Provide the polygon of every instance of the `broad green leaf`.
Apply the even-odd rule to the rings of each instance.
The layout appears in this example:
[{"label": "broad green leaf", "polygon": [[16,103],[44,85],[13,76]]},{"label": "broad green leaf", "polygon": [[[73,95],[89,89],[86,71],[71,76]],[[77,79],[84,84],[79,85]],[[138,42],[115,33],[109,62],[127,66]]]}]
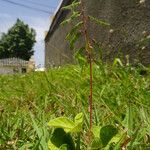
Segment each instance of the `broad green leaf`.
[{"label": "broad green leaf", "polygon": [[49,121],[48,125],[54,127],[59,128],[63,128],[66,132],[70,132],[75,126],[75,123],[67,118],[68,117],[59,117],[55,119],[54,119],[50,121]]},{"label": "broad green leaf", "polygon": [[61,145],[66,144],[65,141],[66,136],[66,132],[61,128],[56,128],[53,133],[51,139],[50,139],[53,145],[54,144],[58,149]]},{"label": "broad green leaf", "polygon": [[64,129],[66,133],[67,132],[80,132],[82,127],[83,118],[83,114],[81,113],[79,114],[75,117],[75,122],[74,122],[70,120],[66,117],[59,117],[50,121],[49,121],[48,125],[53,127],[60,128]]},{"label": "broad green leaf", "polygon": [[67,144],[63,144],[59,149],[60,150],[68,150],[68,148]]},{"label": "broad green leaf", "polygon": [[106,147],[109,142],[118,132],[118,131],[115,127],[111,125],[107,125],[107,126],[102,127],[100,131],[100,138],[102,142],[103,147]]},{"label": "broad green leaf", "polygon": [[105,148],[107,150],[108,148],[109,150],[111,146],[112,147],[116,150],[120,149],[121,143],[125,140],[126,136],[126,130],[125,132],[121,132],[115,135],[109,142]]},{"label": "broad green leaf", "polygon": [[59,150],[59,148],[57,148],[49,139],[48,144],[48,146],[50,150]]},{"label": "broad green leaf", "polygon": [[55,129],[49,142],[49,148],[53,150],[52,148],[55,148],[57,150],[57,148],[62,148],[60,149],[65,148],[66,148],[67,145],[67,150],[74,150],[75,148],[75,146],[72,138],[69,133],[66,133],[62,128],[58,128],[56,129]]}]

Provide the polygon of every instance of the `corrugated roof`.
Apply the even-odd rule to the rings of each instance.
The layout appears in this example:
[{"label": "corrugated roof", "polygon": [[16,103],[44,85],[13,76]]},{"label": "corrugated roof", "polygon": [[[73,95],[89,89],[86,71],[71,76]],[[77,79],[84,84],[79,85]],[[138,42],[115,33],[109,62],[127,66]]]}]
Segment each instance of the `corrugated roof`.
[{"label": "corrugated roof", "polygon": [[4,59],[0,59],[0,66],[13,66],[11,67],[16,66],[26,67],[28,65],[28,61],[18,58],[6,58]]}]

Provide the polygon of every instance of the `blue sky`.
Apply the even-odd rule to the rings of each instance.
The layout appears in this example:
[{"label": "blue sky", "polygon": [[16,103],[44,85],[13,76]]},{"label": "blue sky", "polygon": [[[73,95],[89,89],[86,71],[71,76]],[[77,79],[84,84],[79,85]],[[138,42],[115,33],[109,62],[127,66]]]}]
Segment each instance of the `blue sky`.
[{"label": "blue sky", "polygon": [[[44,64],[44,32],[48,30],[53,16],[51,13],[52,12],[55,12],[61,0],[18,0],[0,0],[0,33],[3,32],[7,32],[8,29],[15,23],[17,18],[19,18],[29,25],[31,27],[35,29],[37,34],[36,41],[37,39],[37,42],[34,47],[35,52],[34,57],[36,64],[37,65],[41,64],[42,67]],[[33,8],[33,9],[30,9],[15,5],[9,2],[19,3],[20,4],[26,5]],[[34,8],[39,9],[44,11],[45,12],[39,11],[35,11]],[[50,13],[46,13],[49,12],[50,12]]]}]

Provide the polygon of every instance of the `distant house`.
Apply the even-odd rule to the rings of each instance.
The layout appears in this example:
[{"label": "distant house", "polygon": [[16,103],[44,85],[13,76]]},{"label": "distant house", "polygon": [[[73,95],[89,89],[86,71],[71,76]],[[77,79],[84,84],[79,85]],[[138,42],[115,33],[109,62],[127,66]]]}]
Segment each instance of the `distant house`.
[{"label": "distant house", "polygon": [[[4,59],[0,59],[0,74],[12,74],[21,73],[25,73],[32,69],[33,69],[34,66],[33,65],[34,65],[33,62],[27,61],[22,59],[16,58],[6,58]],[[32,68],[31,66],[32,65]]]},{"label": "distant house", "polygon": [[[126,57],[124,56],[129,55],[130,63],[137,63],[137,59],[141,63],[145,65],[150,65],[150,41],[149,43],[150,37],[150,0],[146,0],[142,1],[138,0],[84,0],[86,10],[85,11],[88,15],[92,16],[101,20],[103,20],[110,24],[110,27],[105,27],[95,23],[96,22],[89,22],[88,32],[92,40],[100,44],[101,49],[96,51],[102,53],[102,60],[107,61],[113,61],[115,57],[121,56],[125,61]],[[74,52],[70,48],[68,43],[66,40],[66,35],[74,25],[73,23],[69,23],[64,26],[60,23],[70,16],[70,11],[61,8],[69,4],[74,0],[62,0],[53,19],[49,30],[46,35],[45,40],[45,64],[46,68],[53,66],[57,66],[62,65],[68,63],[73,63],[73,56]],[[84,43],[82,39],[75,45],[78,47]]]}]

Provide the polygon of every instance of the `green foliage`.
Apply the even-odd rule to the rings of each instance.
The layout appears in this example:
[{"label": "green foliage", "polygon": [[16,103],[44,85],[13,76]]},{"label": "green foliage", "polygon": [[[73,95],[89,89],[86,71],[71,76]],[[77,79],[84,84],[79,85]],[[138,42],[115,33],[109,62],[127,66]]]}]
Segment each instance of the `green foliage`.
[{"label": "green foliage", "polygon": [[[110,24],[105,21],[98,19],[93,16],[92,16],[85,14],[85,8],[82,8],[82,2],[77,0],[74,0],[71,4],[62,8],[62,9],[66,10],[70,10],[71,12],[71,16],[65,20],[60,24],[64,25],[70,23],[72,23],[72,27],[70,31],[66,37],[67,40],[69,41],[70,49],[77,51],[76,47],[75,46],[78,40],[85,39],[85,37],[83,37],[88,35],[88,28],[90,28],[89,26],[85,26],[88,24],[86,24],[88,20],[93,22],[101,26],[110,26]],[[86,48],[88,41],[83,41],[83,44]],[[84,51],[84,56],[85,58],[86,54]],[[85,35],[85,30],[87,33],[87,35]],[[90,37],[88,37],[89,39],[90,41]],[[78,9],[81,8],[83,9]],[[92,50],[94,50],[93,48]],[[86,15],[88,16],[85,16]]]},{"label": "green foliage", "polygon": [[69,133],[77,133],[81,132],[82,128],[83,120],[83,114],[81,113],[77,115],[76,116],[74,120],[74,122],[65,117],[59,117],[50,121],[48,124],[49,126],[56,127],[56,129],[55,129],[52,137],[49,142],[49,148],[53,150],[56,147],[60,149],[60,148],[63,144],[67,144],[67,150],[75,150],[75,147],[73,143],[74,143],[72,139],[72,138]]},{"label": "green foliage", "polygon": [[116,137],[117,132],[118,134],[118,129],[116,128],[112,125],[107,125],[102,127],[94,126],[93,125],[92,132],[94,136],[94,140],[93,138],[91,145],[91,149],[95,149],[96,150],[100,149],[105,148],[106,150],[110,148],[111,144],[116,144],[121,138],[122,137],[116,138],[119,136],[117,135]]},{"label": "green foliage", "polygon": [[90,20],[98,24],[98,25],[109,26],[110,26],[110,24],[106,22],[96,18],[92,16],[89,16]]},{"label": "green foliage", "polygon": [[[70,18],[62,23],[68,23],[73,22],[74,26],[71,31],[66,37],[69,41],[70,47],[76,51],[75,56],[80,66],[69,66],[57,69],[58,68],[52,69],[42,73],[35,73],[23,75],[5,76],[0,76],[0,149],[21,149],[45,150],[49,149],[54,150],[97,150],[101,149],[106,150],[133,149],[149,149],[150,125],[150,100],[150,81],[149,74],[141,76],[139,68],[134,68],[129,65],[123,65],[120,59],[116,58],[112,66],[107,64],[101,63],[101,60],[97,60],[95,65],[93,64],[93,114],[93,123],[92,134],[90,132],[90,141],[88,132],[90,127],[89,126],[88,98],[89,88],[89,74],[90,68],[87,64],[89,60],[85,57],[88,41],[80,49],[75,49],[75,45],[82,33],[83,27],[82,13],[77,10],[80,3],[75,1],[70,5],[65,7],[64,9],[71,10],[72,14]],[[107,26],[110,25],[100,20],[90,16],[88,17],[96,23]],[[3,51],[3,48],[1,44],[8,46],[9,37],[5,42],[0,42],[0,50]],[[100,48],[96,44],[88,48],[93,51]],[[16,27],[9,31],[9,32],[14,34]],[[23,24],[19,20],[17,25]],[[11,55],[12,48],[8,49]],[[7,36],[5,34],[2,39]],[[33,36],[33,41],[35,40]]]},{"label": "green foliage", "polygon": [[64,7],[62,8],[65,9],[74,11],[75,8],[79,6],[81,2],[79,1],[78,3],[78,0],[74,0],[71,4]]},{"label": "green foliage", "polygon": [[36,34],[34,29],[30,28],[29,27],[28,25],[21,21],[22,20],[17,19],[16,23],[9,29],[7,34],[3,34],[0,40],[0,58],[7,58],[14,57],[21,58],[25,60],[29,60],[30,58],[33,54],[34,53],[33,48],[35,41],[36,43],[35,38]]},{"label": "green foliage", "polygon": [[99,138],[100,136],[100,127],[94,125],[92,128],[92,132],[95,138]]},{"label": "green foliage", "polygon": [[[93,126],[93,142],[89,143],[87,140],[87,132],[89,128],[88,112],[87,108],[88,104],[87,97],[89,81],[89,67],[83,67],[82,73],[80,66],[69,66],[56,69],[52,69],[45,72],[38,73],[38,72],[22,75],[0,76],[0,149],[37,149],[46,149],[45,142],[47,144],[53,133],[53,128],[49,128],[47,125],[48,122],[58,117],[66,117],[74,124],[78,122],[73,119],[79,112],[83,112],[83,119],[84,117],[82,128],[80,134],[73,132],[69,133],[74,141],[76,147],[78,142],[81,150],[87,149],[91,147],[98,147],[102,148],[102,142],[99,137],[101,128],[111,124],[118,129],[118,133],[109,140],[109,142],[104,149],[108,150],[109,148],[118,149],[123,145],[128,149],[131,147],[137,149],[145,149],[149,147],[150,125],[150,100],[150,95],[149,91],[150,83],[149,73],[145,76],[140,76],[139,68],[135,68],[130,66],[124,66],[116,65],[112,66],[105,64],[98,63],[98,65],[94,65],[93,69],[94,75],[94,95],[93,99],[94,105],[94,114],[93,123],[97,126]],[[131,110],[129,110],[129,106],[131,106]]]},{"label": "green foliage", "polygon": [[106,147],[109,142],[117,133],[118,132],[116,128],[115,127],[111,125],[107,125],[107,126],[102,127],[100,131],[100,138],[102,142],[103,147]]},{"label": "green foliage", "polygon": [[76,53],[74,55],[75,58],[82,69],[83,69],[84,65],[85,67],[87,63],[87,59],[85,59],[85,57],[83,55],[84,48],[80,48],[82,49],[76,50]]},{"label": "green foliage", "polygon": [[54,119],[50,121],[49,121],[48,125],[54,127],[58,128],[62,128],[66,131],[65,132],[69,133],[67,132],[80,132],[82,127],[83,119],[83,114],[81,113],[77,115],[76,116],[74,122],[70,120],[66,117],[59,117]]},{"label": "green foliage", "polygon": [[48,146],[49,144],[49,149],[52,150],[58,149],[59,150],[63,149],[70,150],[75,150],[75,146],[72,138],[70,134],[65,132],[62,128],[56,128],[52,134],[51,139],[49,141]]}]

